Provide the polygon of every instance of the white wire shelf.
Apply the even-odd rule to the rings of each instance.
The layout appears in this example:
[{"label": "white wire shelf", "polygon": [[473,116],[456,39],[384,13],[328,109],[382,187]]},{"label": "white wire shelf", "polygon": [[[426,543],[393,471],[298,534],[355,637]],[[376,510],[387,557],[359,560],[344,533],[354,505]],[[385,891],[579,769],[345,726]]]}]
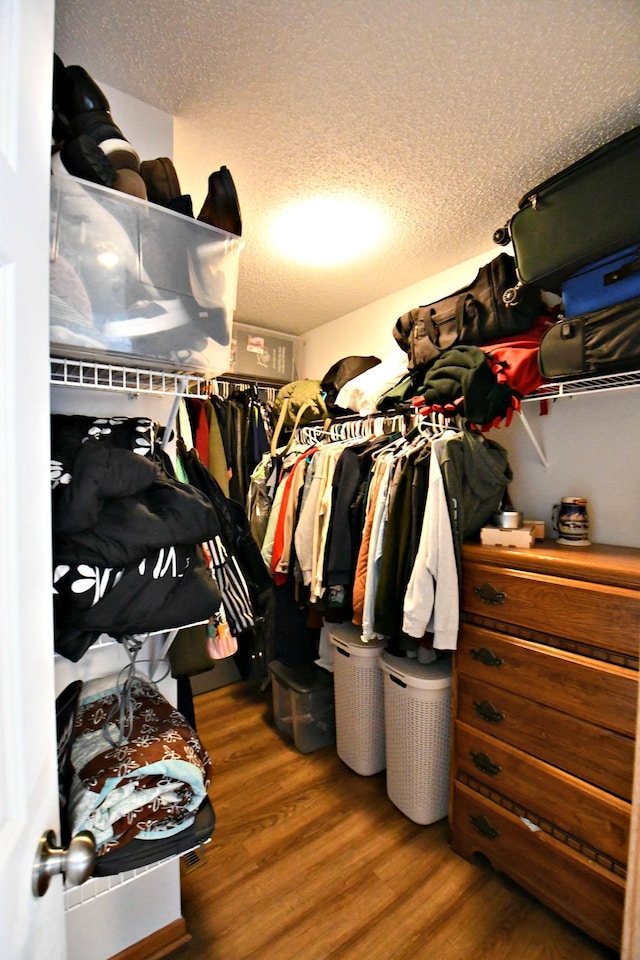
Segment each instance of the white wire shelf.
[{"label": "white wire shelf", "polygon": [[522,402],[544,399],[555,399],[591,393],[633,388],[640,386],[640,370],[625,373],[604,375],[543,384],[529,395],[523,398]]},{"label": "white wire shelf", "polygon": [[65,886],[64,893],[65,912],[68,912],[130,883],[145,875],[153,872],[181,859],[188,854],[206,847],[211,841],[210,837],[180,853],[174,854],[141,867],[121,873],[103,877],[89,878],[85,883],[78,886]]},{"label": "white wire shelf", "polygon": [[50,382],[54,384],[123,392],[134,395],[178,396],[207,397],[206,385],[210,382],[206,379],[187,374],[115,365],[90,361],[73,360],[51,357],[50,362]]}]

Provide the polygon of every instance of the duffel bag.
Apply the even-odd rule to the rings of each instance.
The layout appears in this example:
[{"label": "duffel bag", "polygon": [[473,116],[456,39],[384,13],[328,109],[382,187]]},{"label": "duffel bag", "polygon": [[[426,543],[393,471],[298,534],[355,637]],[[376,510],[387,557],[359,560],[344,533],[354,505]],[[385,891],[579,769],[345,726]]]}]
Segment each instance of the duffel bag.
[{"label": "duffel bag", "polygon": [[538,362],[540,373],[546,380],[561,380],[626,372],[640,370],[640,296],[631,300],[577,317],[558,321],[544,335],[540,343]]},{"label": "duffel bag", "polygon": [[480,346],[498,339],[527,331],[544,309],[540,291],[532,286],[524,291],[517,305],[507,306],[503,299],[504,292],[516,283],[516,276],[514,258],[502,252],[497,258],[482,266],[472,283],[431,304],[417,307],[398,318],[392,332],[395,340],[408,355],[408,370],[429,365],[444,351],[458,345]]}]

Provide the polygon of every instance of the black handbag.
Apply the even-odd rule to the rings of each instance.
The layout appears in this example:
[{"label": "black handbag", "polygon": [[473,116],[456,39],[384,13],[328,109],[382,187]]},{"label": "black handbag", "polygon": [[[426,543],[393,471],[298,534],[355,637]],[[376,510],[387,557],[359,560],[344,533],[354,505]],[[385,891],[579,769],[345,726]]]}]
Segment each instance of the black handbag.
[{"label": "black handbag", "polygon": [[415,308],[397,319],[392,335],[409,356],[408,369],[429,365],[445,350],[458,345],[480,346],[498,339],[527,331],[544,310],[540,290],[532,287],[524,291],[517,305],[505,305],[503,293],[517,282],[514,258],[503,252],[498,257],[481,267],[473,283],[432,304]]},{"label": "black handbag", "polygon": [[561,380],[634,371],[640,369],[640,297],[570,319],[561,320],[549,328],[542,338],[539,349],[538,364],[541,375],[548,380]]}]

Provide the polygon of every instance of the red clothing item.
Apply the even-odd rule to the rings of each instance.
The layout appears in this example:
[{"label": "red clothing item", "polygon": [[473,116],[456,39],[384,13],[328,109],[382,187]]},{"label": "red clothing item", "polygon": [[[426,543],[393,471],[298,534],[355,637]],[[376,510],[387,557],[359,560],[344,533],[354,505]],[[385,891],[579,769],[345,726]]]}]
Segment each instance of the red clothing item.
[{"label": "red clothing item", "polygon": [[287,574],[280,572],[276,569],[284,551],[285,521],[290,493],[295,471],[299,464],[309,456],[316,452],[317,447],[312,447],[297,458],[291,469],[283,482],[285,484],[275,529],[273,549],[271,563],[271,571],[276,585],[284,585],[287,580]]},{"label": "red clothing item", "polygon": [[538,355],[540,342],[543,335],[555,321],[553,317],[548,315],[540,315],[530,329],[516,337],[501,338],[485,345],[481,345],[480,349],[488,356],[492,370],[499,382],[506,382],[519,399],[529,395],[545,381],[538,369]]},{"label": "red clothing item", "polygon": [[204,466],[209,470],[209,424],[205,410],[204,401],[200,401],[194,439],[194,445]]}]

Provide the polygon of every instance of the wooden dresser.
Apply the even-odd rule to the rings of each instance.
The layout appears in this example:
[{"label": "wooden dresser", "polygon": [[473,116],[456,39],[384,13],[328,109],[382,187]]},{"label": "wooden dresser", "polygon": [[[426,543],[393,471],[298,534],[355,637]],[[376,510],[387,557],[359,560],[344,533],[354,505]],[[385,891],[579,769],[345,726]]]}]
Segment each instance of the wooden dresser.
[{"label": "wooden dresser", "polygon": [[619,949],[621,937],[632,785],[640,635],[640,549],[594,544],[588,547],[561,546],[546,540],[527,550],[466,544],[463,549],[462,621],[455,663],[453,697],[455,716],[449,841],[456,852],[470,860],[478,853],[562,916],[603,943]]}]

